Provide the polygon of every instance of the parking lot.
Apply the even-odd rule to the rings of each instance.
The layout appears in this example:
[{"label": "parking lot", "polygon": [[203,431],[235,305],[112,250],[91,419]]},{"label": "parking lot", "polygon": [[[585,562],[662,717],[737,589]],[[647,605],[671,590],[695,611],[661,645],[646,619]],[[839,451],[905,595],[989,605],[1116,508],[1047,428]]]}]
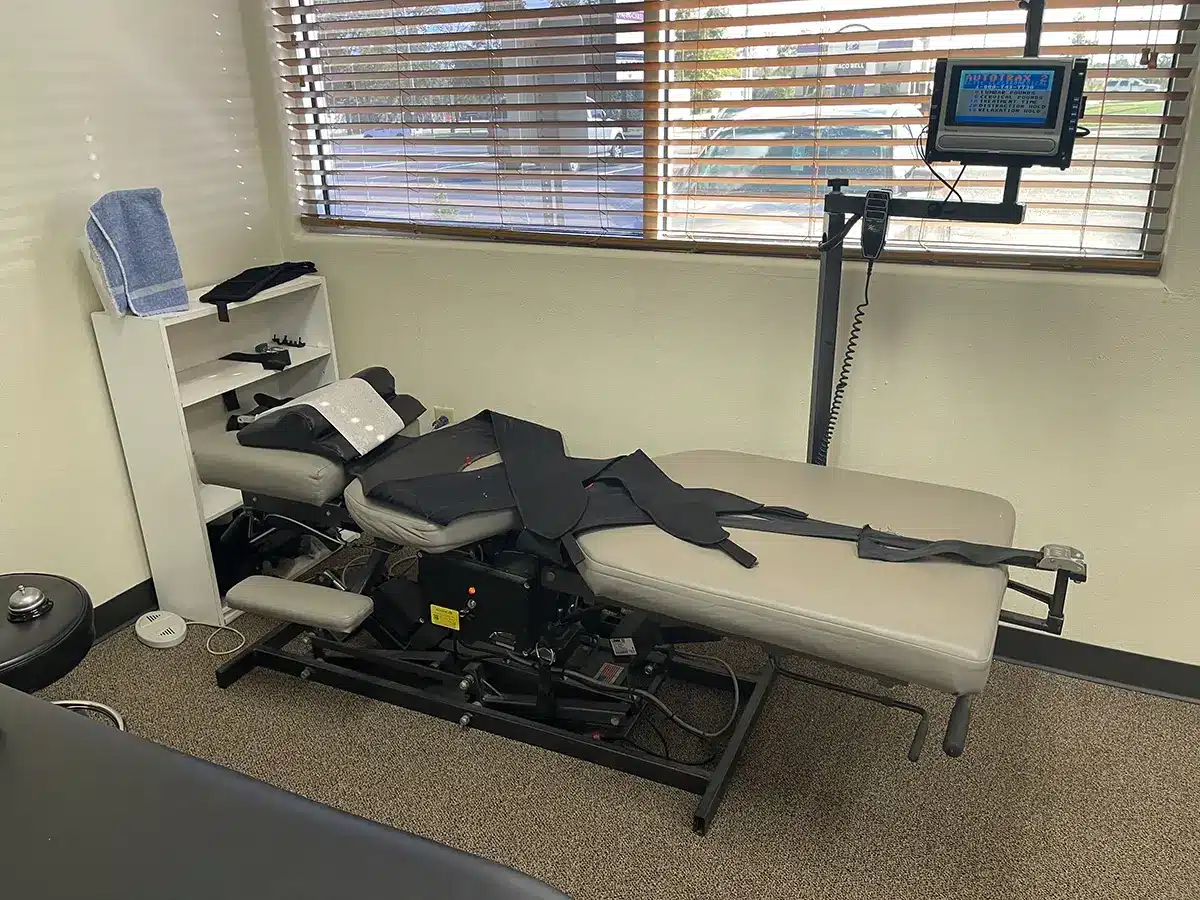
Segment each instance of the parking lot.
[{"label": "parking lot", "polygon": [[[643,227],[643,165],[637,145],[626,148],[620,157],[603,155],[603,148],[594,148],[591,158],[539,156],[523,163],[498,163],[487,144],[465,145],[449,139],[445,144],[427,140],[379,144],[350,140],[335,146],[336,170],[326,177],[323,214],[346,218],[640,237]],[[1034,169],[1025,178],[1022,199],[1030,203],[1026,223],[1020,227],[958,224],[894,222],[893,241],[996,245],[1016,243],[1043,248],[1078,248],[1086,237],[1086,247],[1137,250],[1148,194],[1140,185],[1149,183],[1154,170],[1135,164],[1153,158],[1154,147],[1116,145],[1100,150],[1102,160],[1132,160],[1134,166],[1107,166],[1095,171],[1095,180],[1130,185],[1121,189],[1087,189],[1094,172],[1090,164],[1077,162],[1069,171]],[[675,156],[665,193],[661,237],[725,240],[805,241],[820,236],[820,200],[804,199],[804,186],[788,186],[786,197],[762,199],[762,194],[782,193],[779,187],[755,185],[756,199],[739,199],[738,191],[713,195],[711,186],[697,186],[686,178],[692,160]],[[972,200],[999,200],[999,187],[969,187],[972,180],[998,179],[999,172],[968,168],[961,188]],[[944,197],[946,190],[922,169],[903,193],[907,196]],[[1105,129],[1105,137],[1140,136],[1142,128]],[[1084,203],[1129,206],[1130,210],[1084,209]],[[1079,182],[1081,187],[1038,186],[1038,181]],[[822,193],[820,183],[829,173],[821,172],[814,193]],[[578,159],[574,172],[568,159]]]}]

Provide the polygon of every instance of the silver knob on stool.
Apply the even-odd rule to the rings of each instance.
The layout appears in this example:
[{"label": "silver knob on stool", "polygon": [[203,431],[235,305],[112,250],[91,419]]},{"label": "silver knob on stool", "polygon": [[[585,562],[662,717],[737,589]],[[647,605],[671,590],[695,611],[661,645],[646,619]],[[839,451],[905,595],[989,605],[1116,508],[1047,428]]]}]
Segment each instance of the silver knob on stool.
[{"label": "silver knob on stool", "polygon": [[37,618],[50,610],[53,605],[52,601],[38,588],[19,585],[17,589],[10,595],[8,603],[8,619],[15,623],[25,622]]}]

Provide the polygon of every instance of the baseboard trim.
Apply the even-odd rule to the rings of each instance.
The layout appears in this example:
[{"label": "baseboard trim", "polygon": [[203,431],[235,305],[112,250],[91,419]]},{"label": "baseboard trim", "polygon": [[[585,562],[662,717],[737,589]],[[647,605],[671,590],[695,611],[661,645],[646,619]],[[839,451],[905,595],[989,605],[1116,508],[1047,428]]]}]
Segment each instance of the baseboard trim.
[{"label": "baseboard trim", "polygon": [[995,656],[1000,659],[1056,673],[1187,702],[1200,703],[1200,666],[1062,638],[1029,630],[1001,625],[995,642]]},{"label": "baseboard trim", "polygon": [[94,612],[96,633],[96,642],[101,641],[130,623],[144,613],[158,608],[157,598],[152,579],[147,579],[108,601],[96,607]]}]

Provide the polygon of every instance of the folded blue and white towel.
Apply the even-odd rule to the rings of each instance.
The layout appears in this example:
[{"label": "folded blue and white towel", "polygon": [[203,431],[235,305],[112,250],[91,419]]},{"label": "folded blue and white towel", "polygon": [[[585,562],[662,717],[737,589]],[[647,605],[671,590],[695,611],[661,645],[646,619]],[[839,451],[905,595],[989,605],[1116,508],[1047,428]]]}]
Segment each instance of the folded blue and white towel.
[{"label": "folded blue and white towel", "polygon": [[109,192],[91,206],[86,232],[92,254],[99,260],[114,308],[121,315],[131,311],[138,316],[150,316],[187,310],[187,292],[176,247],[162,201],[161,190],[154,188]]}]

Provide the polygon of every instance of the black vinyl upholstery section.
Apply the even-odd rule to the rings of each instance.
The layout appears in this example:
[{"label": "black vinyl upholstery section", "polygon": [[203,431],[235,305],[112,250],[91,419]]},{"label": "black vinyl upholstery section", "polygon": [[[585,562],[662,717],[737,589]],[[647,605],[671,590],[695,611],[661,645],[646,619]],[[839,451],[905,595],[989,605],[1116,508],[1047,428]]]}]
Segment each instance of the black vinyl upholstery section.
[{"label": "black vinyl upholstery section", "polygon": [[[283,409],[264,412],[258,419],[238,430],[237,441],[244,446],[268,449],[278,449],[309,453],[338,462],[350,462],[358,459],[359,453],[314,406],[302,404]],[[424,406],[412,396],[395,394],[395,380],[390,371],[382,367],[371,367],[351,376],[369,383],[406,425],[416,420],[425,410]],[[396,436],[391,440],[405,444],[411,438]],[[383,448],[372,451],[372,456],[378,455]]]},{"label": "black vinyl upholstery section", "polygon": [[[517,508],[527,544],[553,559],[552,542],[561,541],[569,559],[577,563],[582,559],[573,538],[591,530],[653,523],[668,534],[695,545],[720,550],[746,569],[756,566],[757,558],[732,540],[726,527],[855,542],[859,558],[891,562],[907,562],[938,558],[979,566],[1012,565],[1036,567],[1041,553],[955,541],[931,541],[890,534],[864,526],[851,526],[810,519],[805,512],[788,507],[770,506],[717,489],[686,488],[671,479],[641,450],[608,461],[567,457],[561,432],[486,409],[472,418],[420,437],[398,442],[367,458],[355,471],[368,498],[444,525],[470,514]],[[481,470],[461,471],[474,461],[498,450],[503,462]]]},{"label": "black vinyl upholstery section", "polygon": [[5,897],[86,898],[90,900],[209,900],[226,897],[290,900],[327,900],[344,896],[422,900],[565,900],[562,894],[518,872],[449,847],[320,805],[225,769],[88,720],[29,695],[0,686],[0,797],[4,797],[3,882]]}]

